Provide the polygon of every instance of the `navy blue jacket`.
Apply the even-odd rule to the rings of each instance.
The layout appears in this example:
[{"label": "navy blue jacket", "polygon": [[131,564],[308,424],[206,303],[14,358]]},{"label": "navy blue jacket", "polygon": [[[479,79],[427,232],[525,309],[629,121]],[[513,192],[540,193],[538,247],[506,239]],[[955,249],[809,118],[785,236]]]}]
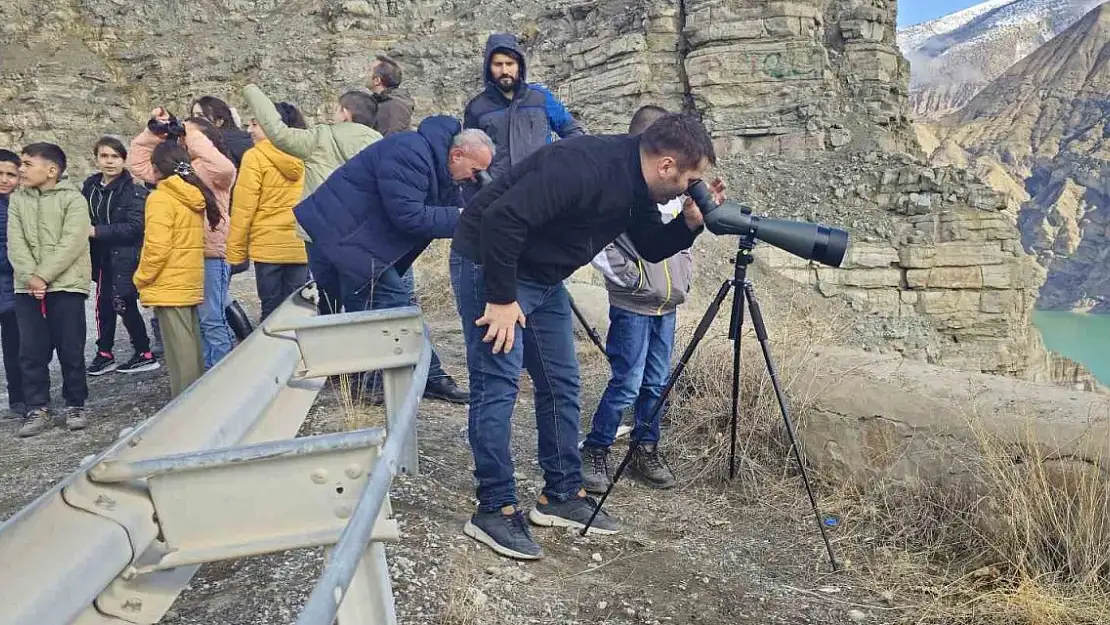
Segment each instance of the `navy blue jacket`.
[{"label": "navy blue jacket", "polygon": [[14,307],[14,285],[13,268],[8,258],[7,230],[8,220],[9,196],[0,194],[0,313],[10,312]]},{"label": "navy blue jacket", "polygon": [[[496,153],[488,172],[494,178],[504,174],[513,166],[529,156],[538,149],[551,142],[553,132],[563,139],[585,134],[584,130],[561,102],[542,85],[526,83],[527,76],[525,54],[514,35],[505,33],[495,33],[489,37],[486,44],[484,74],[486,86],[483,92],[473,98],[465,108],[464,127],[482,129],[494,141]],[[493,54],[500,51],[512,53],[518,58],[520,65],[519,77],[512,100],[507,99],[491,76],[490,65]]]},{"label": "navy blue jacket", "polygon": [[294,215],[313,241],[312,247],[350,278],[365,287],[392,266],[402,274],[434,238],[452,238],[463,203],[457,185],[452,179],[446,166],[452,138],[462,130],[459,120],[448,116],[432,116],[424,119],[417,130],[392,134],[370,145],[333,172],[323,184],[294,208]]},{"label": "navy blue jacket", "polygon": [[95,228],[97,236],[90,240],[90,252],[92,264],[93,278],[103,290],[106,285],[101,281],[106,279],[112,284],[114,294],[120,297],[128,297],[138,295],[132,279],[140,261],[145,225],[145,203],[150,192],[128,173],[124,172],[121,176],[105,187],[101,183],[104,174],[98,173],[86,179],[80,190],[89,203],[90,221]]}]

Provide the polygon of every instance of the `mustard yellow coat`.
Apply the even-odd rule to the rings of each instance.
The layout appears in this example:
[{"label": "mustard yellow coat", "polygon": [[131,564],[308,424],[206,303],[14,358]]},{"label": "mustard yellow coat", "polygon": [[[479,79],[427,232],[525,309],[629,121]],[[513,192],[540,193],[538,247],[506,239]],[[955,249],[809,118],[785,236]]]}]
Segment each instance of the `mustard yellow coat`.
[{"label": "mustard yellow coat", "polygon": [[145,207],[144,240],[139,263],[134,279],[142,305],[158,307],[187,307],[201,304],[204,297],[204,230],[208,227],[205,216],[205,200],[202,191],[175,175],[160,181],[157,187],[148,197]]},{"label": "mustard yellow coat", "polygon": [[305,242],[297,236],[293,210],[301,197],[305,176],[305,167],[303,161],[278,150],[269,139],[258,143],[244,154],[233,195],[230,231],[227,248],[227,261],[232,265],[240,264],[249,259],[256,262],[279,264],[307,264]]}]

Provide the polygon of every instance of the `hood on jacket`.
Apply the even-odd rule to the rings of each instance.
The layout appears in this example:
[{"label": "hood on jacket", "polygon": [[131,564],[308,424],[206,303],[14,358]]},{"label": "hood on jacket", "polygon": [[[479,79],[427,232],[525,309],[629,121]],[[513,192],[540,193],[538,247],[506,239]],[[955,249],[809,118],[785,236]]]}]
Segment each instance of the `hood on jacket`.
[{"label": "hood on jacket", "polygon": [[[339,164],[350,160],[366,147],[382,138],[382,134],[369,126],[354,122],[344,122],[335,124],[321,124],[316,126],[321,137],[319,141],[326,145],[330,143],[336,147],[342,160]],[[325,133],[328,137],[324,138]]]},{"label": "hood on jacket", "polygon": [[192,211],[199,213],[203,213],[206,205],[205,198],[202,192],[195,186],[185,181],[179,175],[173,175],[159,182],[157,189],[165,191]]},{"label": "hood on jacket", "polygon": [[285,178],[290,181],[294,181],[300,178],[304,175],[305,170],[304,161],[281,151],[268,139],[258,143],[253,148],[259,150],[260,154],[270,162],[281,174]]},{"label": "hood on jacket", "polygon": [[80,193],[80,189],[73,183],[71,179],[67,177],[60,180],[52,189],[45,191],[41,191],[38,189],[25,189],[17,186],[17,190],[13,193],[25,193],[29,195],[37,197],[49,195],[63,191],[74,191]]},{"label": "hood on jacket", "polygon": [[454,137],[462,130],[462,124],[454,117],[443,115],[428,116],[419,124],[417,131],[430,145],[432,154],[435,161],[437,176],[439,177],[441,189],[454,186],[455,182],[450,175],[447,163],[449,150]]},{"label": "hood on jacket", "polygon": [[515,35],[508,33],[494,33],[489,36],[486,45],[484,68],[484,75],[486,84],[499,88],[493,79],[490,67],[493,54],[500,51],[513,53],[518,59],[520,66],[520,72],[518,77],[517,86],[518,91],[524,87],[527,79],[527,67],[525,54]]}]

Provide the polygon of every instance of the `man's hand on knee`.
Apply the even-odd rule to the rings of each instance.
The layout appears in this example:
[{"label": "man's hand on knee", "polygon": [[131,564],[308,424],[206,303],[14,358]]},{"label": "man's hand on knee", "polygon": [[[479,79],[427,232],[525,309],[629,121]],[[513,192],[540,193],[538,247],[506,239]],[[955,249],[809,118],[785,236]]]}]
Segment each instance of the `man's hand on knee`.
[{"label": "man's hand on knee", "polygon": [[526,319],[518,303],[513,302],[509,304],[497,304],[487,303],[485,308],[484,315],[475,322],[477,326],[489,326],[483,342],[488,343],[493,342],[493,354],[507,353],[512,350],[515,337],[515,326],[518,322],[522,328],[526,327]]}]

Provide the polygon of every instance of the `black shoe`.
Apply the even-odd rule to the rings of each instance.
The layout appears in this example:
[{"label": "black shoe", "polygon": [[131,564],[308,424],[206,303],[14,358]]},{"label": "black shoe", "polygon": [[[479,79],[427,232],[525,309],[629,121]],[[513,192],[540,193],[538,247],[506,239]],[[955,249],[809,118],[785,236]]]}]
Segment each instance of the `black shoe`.
[{"label": "black shoe", "polygon": [[535,560],[543,557],[542,548],[535,542],[519,508],[510,505],[504,510],[512,510],[510,514],[500,511],[484,513],[476,512],[464,526],[464,534],[486,545],[499,554],[507,557],[524,560]]},{"label": "black shoe", "polygon": [[440,378],[432,379],[427,381],[424,393],[424,398],[442,400],[458,404],[467,404],[469,401],[469,392],[458,388],[457,384],[453,378],[447,376]]},{"label": "black shoe", "polygon": [[118,368],[118,371],[125,374],[131,374],[157,370],[160,368],[160,364],[154,357],[152,352],[140,353],[136,352],[128,362]]},{"label": "black shoe", "polygon": [[[531,522],[539,526],[560,527],[567,527],[575,529],[583,529],[597,508],[597,502],[591,497],[585,496],[571,498],[563,502],[548,501],[546,504],[541,501],[530,511],[529,518]],[[597,515],[588,533],[605,535],[614,534],[619,530],[619,523],[602,509]]]},{"label": "black shoe", "polygon": [[106,374],[116,370],[118,366],[112,354],[106,354],[98,351],[92,362],[87,369],[88,376],[98,376]]},{"label": "black shoe", "polygon": [[602,494],[607,491],[612,481],[612,473],[608,465],[609,449],[584,444],[581,451],[582,463],[582,471],[583,487],[587,492],[595,494]]},{"label": "black shoe", "polygon": [[633,475],[649,486],[661,489],[669,489],[676,485],[676,478],[666,463],[656,444],[642,444],[636,450],[629,467]]}]

